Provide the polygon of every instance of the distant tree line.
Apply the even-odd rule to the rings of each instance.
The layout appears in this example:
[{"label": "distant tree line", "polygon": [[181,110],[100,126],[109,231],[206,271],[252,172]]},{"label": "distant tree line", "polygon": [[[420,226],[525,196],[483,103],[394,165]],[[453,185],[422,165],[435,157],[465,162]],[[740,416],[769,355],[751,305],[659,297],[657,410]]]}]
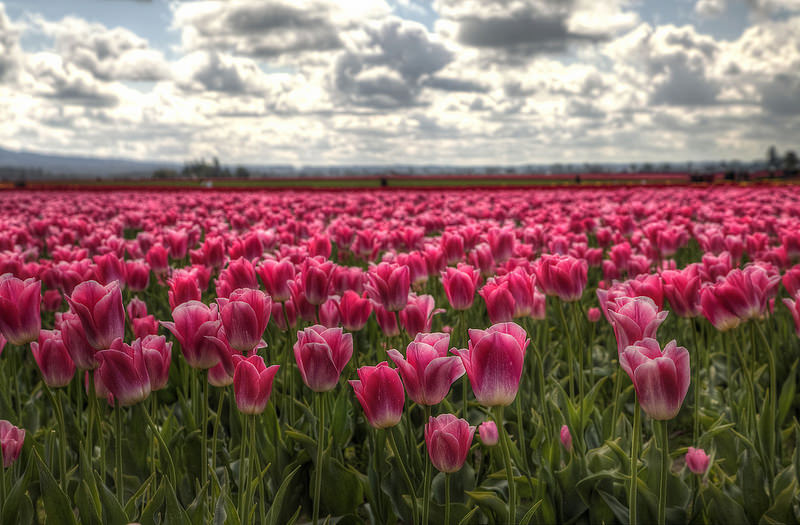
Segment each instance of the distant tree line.
[{"label": "distant tree line", "polygon": [[153,179],[191,178],[194,179],[210,179],[233,178],[245,179],[250,178],[250,173],[244,166],[238,166],[235,170],[231,171],[228,167],[222,167],[216,155],[209,164],[204,158],[185,162],[183,167],[180,172],[170,169],[159,169],[153,172]]}]

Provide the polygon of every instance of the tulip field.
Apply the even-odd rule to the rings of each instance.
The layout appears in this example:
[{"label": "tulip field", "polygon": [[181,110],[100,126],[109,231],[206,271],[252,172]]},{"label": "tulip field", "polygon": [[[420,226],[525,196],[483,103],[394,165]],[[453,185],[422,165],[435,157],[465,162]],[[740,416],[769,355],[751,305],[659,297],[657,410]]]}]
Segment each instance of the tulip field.
[{"label": "tulip field", "polygon": [[800,522],[800,403],[797,387],[800,352],[800,185],[707,185],[512,188],[508,189],[230,190],[0,191],[0,524],[445,524],[788,524]]}]

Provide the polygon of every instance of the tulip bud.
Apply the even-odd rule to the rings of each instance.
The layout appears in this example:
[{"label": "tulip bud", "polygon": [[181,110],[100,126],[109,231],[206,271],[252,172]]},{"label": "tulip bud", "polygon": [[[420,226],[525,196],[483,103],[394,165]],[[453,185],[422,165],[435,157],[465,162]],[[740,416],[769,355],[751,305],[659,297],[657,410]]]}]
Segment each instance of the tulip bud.
[{"label": "tulip bud", "polygon": [[116,401],[122,406],[129,406],[142,401],[148,397],[151,391],[151,386],[148,371],[148,363],[140,345],[133,347],[123,343],[121,339],[117,339],[112,344],[110,349],[97,352],[96,356],[100,364],[97,374],[99,374],[105,387],[112,393]]},{"label": "tulip bud", "polygon": [[[25,435],[25,430],[12,425],[8,420],[0,420],[0,457],[2,461],[3,468],[8,468],[18,459],[24,443]],[[4,475],[1,471],[0,475]]]},{"label": "tulip bud", "polygon": [[406,306],[410,287],[410,272],[407,266],[401,266],[394,264],[383,262],[370,268],[368,274],[369,283],[365,287],[369,297],[376,303],[382,305],[387,311],[397,312]]},{"label": "tulip bud", "polygon": [[479,437],[482,443],[487,446],[496,446],[499,440],[499,435],[497,427],[494,421],[485,421],[479,425],[478,429]]},{"label": "tulip bud", "polygon": [[449,302],[455,310],[467,310],[472,306],[476,289],[480,276],[480,272],[468,265],[462,264],[455,268],[448,268],[442,274],[442,282]]},{"label": "tulip bud", "polygon": [[652,418],[658,420],[669,420],[676,416],[688,391],[690,380],[689,354],[685,348],[677,346],[675,340],[671,341],[661,350],[658,342],[651,338],[646,338],[632,346],[628,346],[620,355],[620,364],[633,381],[640,407]]},{"label": "tulip bud", "polygon": [[267,405],[272,389],[274,378],[280,367],[279,365],[266,366],[262,357],[257,355],[252,355],[247,358],[241,359],[236,366],[233,380],[235,397],[238,410],[243,413],[253,415],[262,413]]},{"label": "tulip bud", "polygon": [[685,462],[692,473],[699,475],[705,474],[708,469],[710,459],[703,449],[693,448],[695,447],[689,447],[685,457]]},{"label": "tulip bud", "polygon": [[133,350],[142,352],[147,370],[150,384],[150,391],[156,391],[163,389],[166,385],[168,381],[171,358],[172,342],[167,342],[164,336],[148,335],[141,338],[137,338],[132,345]]},{"label": "tulip bud", "polygon": [[338,305],[341,321],[344,328],[349,331],[359,331],[364,327],[372,311],[372,305],[370,301],[352,290],[348,290],[343,293]]},{"label": "tulip bud", "polygon": [[96,351],[110,348],[113,341],[124,336],[124,330],[125,316],[121,291],[116,280],[104,286],[95,281],[86,281],[76,286],[68,300],[70,307],[80,320],[89,343]]},{"label": "tulip bud", "polygon": [[41,304],[41,281],[32,278],[22,281],[10,273],[0,274],[0,331],[7,341],[13,345],[21,346],[37,339],[41,326],[40,308]]},{"label": "tulip bud", "polygon": [[602,314],[599,308],[595,307],[592,307],[588,309],[587,314],[587,318],[590,322],[595,323],[599,321],[601,317]]},{"label": "tulip bud", "polygon": [[218,298],[217,301],[220,307],[220,318],[225,331],[225,335],[231,347],[240,352],[249,352],[257,348],[264,348],[266,344],[262,338],[271,314],[271,300],[263,291],[245,288],[232,291],[228,298]]},{"label": "tulip bud", "polygon": [[352,356],[353,350],[352,334],[344,334],[341,328],[326,328],[320,325],[315,325],[297,333],[297,341],[294,346],[294,355],[304,383],[315,392],[322,392],[332,390],[338,382],[342,371]]},{"label": "tulip bud", "polygon": [[174,322],[161,322],[162,326],[171,331],[181,345],[181,351],[190,367],[201,369],[211,368],[219,362],[218,336],[221,328],[221,322],[218,318],[217,305],[213,303],[211,307],[197,301],[190,301],[179,305],[172,311]]},{"label": "tulip bud", "polygon": [[68,386],[75,373],[75,366],[61,338],[60,331],[41,330],[39,334],[39,341],[30,343],[34,358],[41,371],[43,379],[46,385],[52,388]]},{"label": "tulip bud", "polygon": [[142,338],[148,335],[156,335],[158,332],[159,323],[152,314],[147,316],[133,319],[132,326],[133,333],[135,338]]},{"label": "tulip bud", "polygon": [[561,443],[564,448],[568,453],[572,452],[572,437],[569,429],[567,425],[562,425],[560,432],[560,439]]},{"label": "tulip bud", "polygon": [[448,356],[449,335],[440,333],[434,334],[420,334],[407,346],[405,359],[396,349],[391,349],[387,352],[392,361],[397,365],[410,398],[418,404],[431,406],[440,403],[447,395],[453,382],[465,373],[463,365],[457,356]]}]

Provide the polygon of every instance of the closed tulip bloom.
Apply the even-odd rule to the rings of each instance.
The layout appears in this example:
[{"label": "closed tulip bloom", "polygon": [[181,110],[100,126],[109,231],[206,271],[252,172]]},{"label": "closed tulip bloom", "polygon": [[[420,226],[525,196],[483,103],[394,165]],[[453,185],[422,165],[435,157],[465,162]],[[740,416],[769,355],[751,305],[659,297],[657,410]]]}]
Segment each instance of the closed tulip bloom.
[{"label": "closed tulip bloom", "polygon": [[800,289],[800,265],[796,265],[790,269],[786,271],[782,277],[782,282],[787,291],[790,296],[795,296]]},{"label": "closed tulip bloom", "polygon": [[454,310],[467,310],[472,306],[476,290],[480,276],[480,272],[468,265],[461,264],[456,268],[447,268],[442,274],[442,282],[449,302]]},{"label": "closed tulip bloom", "polygon": [[478,429],[479,437],[482,443],[487,446],[495,446],[499,441],[499,435],[497,427],[494,421],[485,421],[479,425]]},{"label": "closed tulip bloom", "polygon": [[67,299],[73,312],[79,317],[88,341],[92,347],[98,350],[108,349],[113,341],[124,336],[125,315],[121,291],[116,280],[104,286],[95,281],[86,281],[75,287],[71,296]]},{"label": "closed tulip bloom", "polygon": [[620,364],[633,381],[640,407],[652,418],[658,420],[669,420],[677,415],[688,390],[690,382],[690,374],[689,353],[685,348],[677,346],[674,340],[669,342],[662,351],[657,341],[651,338],[647,338],[627,348],[620,354]]},{"label": "closed tulip bloom", "polygon": [[111,348],[97,352],[97,358],[100,363],[98,371],[104,385],[113,395],[115,400],[122,406],[130,406],[140,402],[147,398],[151,391],[150,379],[148,372],[148,365],[141,347],[135,348],[124,343],[120,338],[112,343]]},{"label": "closed tulip bloom", "polygon": [[447,264],[452,264],[456,263],[464,258],[464,242],[463,238],[460,234],[448,232],[444,232],[440,238],[441,248]]},{"label": "closed tulip bloom", "polygon": [[291,295],[288,282],[295,279],[295,267],[289,259],[283,259],[279,261],[271,259],[267,259],[260,264],[256,270],[272,300],[278,302],[284,302],[290,299]]},{"label": "closed tulip bloom", "polygon": [[522,372],[525,351],[529,343],[525,330],[514,322],[495,324],[486,330],[469,329],[469,348],[465,350],[454,350],[460,357],[470,381],[474,395],[480,404],[489,407],[510,405],[516,397]]},{"label": "closed tulip bloom", "polygon": [[297,333],[297,341],[294,346],[294,355],[304,383],[315,392],[322,392],[332,390],[337,384],[342,371],[352,356],[353,350],[352,334],[344,333],[341,328],[326,328],[320,325],[315,325]]},{"label": "closed tulip bloom", "polygon": [[142,338],[148,335],[156,335],[158,332],[159,323],[156,319],[154,315],[148,315],[148,316],[133,319],[131,324],[133,333],[135,338]]},{"label": "closed tulip bloom", "polygon": [[396,313],[385,309],[380,304],[375,304],[374,309],[377,323],[384,335],[388,337],[392,337],[400,335],[400,328],[398,322],[398,317]]},{"label": "closed tulip bloom", "polygon": [[94,370],[99,364],[95,357],[96,351],[88,342],[83,326],[79,317],[75,314],[71,312],[56,313],[55,320],[56,327],[60,332],[62,341],[73,362],[78,369],[83,370]]},{"label": "closed tulip bloom", "polygon": [[567,452],[572,452],[572,437],[568,425],[562,425],[560,432],[560,440],[562,445]]},{"label": "closed tulip bloom", "polygon": [[431,417],[425,427],[424,434],[430,460],[435,468],[444,473],[453,473],[461,469],[469,452],[474,435],[475,427],[470,425],[466,420],[457,418],[454,414],[443,414],[436,417]]},{"label": "closed tulip bloom", "polygon": [[128,304],[126,311],[130,320],[133,321],[133,319],[138,318],[144,317],[148,315],[147,310],[147,306],[145,302],[138,298],[134,297]]},{"label": "closed tulip bloom", "polygon": [[218,336],[221,326],[221,322],[218,317],[217,307],[216,303],[210,307],[198,301],[190,301],[180,305],[173,310],[172,314],[174,322],[161,322],[161,324],[173,334],[181,345],[181,350],[187,362],[192,368],[203,369],[211,368],[219,362],[219,356],[218,343],[214,341]]},{"label": "closed tulip bloom", "polygon": [[359,331],[365,326],[372,311],[372,303],[365,297],[360,296],[358,293],[352,290],[346,290],[343,294],[338,304],[341,322],[344,328],[349,331]]},{"label": "closed tulip bloom", "polygon": [[313,258],[309,258],[305,260],[300,273],[299,279],[305,295],[308,302],[315,306],[321,305],[327,300],[330,286],[331,275],[333,268],[333,263],[329,261],[320,262]]},{"label": "closed tulip bloom", "polygon": [[783,298],[783,302],[789,310],[792,315],[794,322],[796,335],[800,338],[800,290],[794,297],[794,299]]},{"label": "closed tulip bloom", "polygon": [[169,270],[168,255],[167,249],[162,244],[156,244],[149,248],[146,254],[145,259],[155,274],[165,274]]},{"label": "closed tulip bloom", "polygon": [[410,286],[410,272],[407,266],[402,266],[385,262],[371,267],[367,275],[368,283],[365,287],[369,297],[376,303],[381,305],[390,312],[396,312],[406,307]]},{"label": "closed tulip bloom", "polygon": [[505,276],[508,283],[508,288],[514,298],[514,318],[530,317],[536,319],[545,319],[545,314],[546,300],[545,295],[538,290],[536,286],[536,279],[534,275],[528,275],[523,268],[518,267],[514,270]]},{"label": "closed tulip bloom", "polygon": [[38,337],[41,326],[40,308],[41,304],[41,281],[31,278],[23,281],[8,272],[0,276],[0,331],[10,344],[20,346],[36,340]]},{"label": "closed tulip bloom", "polygon": [[509,289],[509,283],[506,281],[498,282],[498,279],[492,278],[480,289],[479,294],[485,301],[489,318],[491,323],[495,324],[503,322],[509,322],[513,319],[516,308],[516,303],[513,295]]},{"label": "closed tulip bloom", "polygon": [[590,322],[595,323],[599,321],[601,317],[602,314],[599,308],[595,307],[592,307],[588,309],[587,314],[587,318]]},{"label": "closed tulip bloom", "polygon": [[588,277],[588,263],[582,259],[577,259],[568,255],[554,255],[546,254],[541,256],[536,267],[537,282],[546,295],[557,296],[563,301],[568,302],[576,301],[580,299],[586,286]]},{"label": "closed tulip bloom", "polygon": [[234,379],[235,369],[239,362],[246,358],[231,348],[231,352],[220,352],[220,362],[208,370],[207,378],[210,385],[220,388],[223,388],[232,384]]},{"label": "closed tulip bloom", "polygon": [[141,352],[143,355],[150,383],[150,391],[156,391],[163,389],[166,385],[168,381],[171,358],[172,342],[167,342],[164,336],[148,335],[142,338],[137,338],[131,345],[135,352]]},{"label": "closed tulip bloom", "polygon": [[319,256],[323,257],[326,259],[330,257],[332,249],[331,241],[329,236],[321,233],[313,236],[309,241],[308,245],[309,253],[312,257]]},{"label": "closed tulip bloom", "polygon": [[608,314],[611,320],[618,345],[618,353],[622,352],[627,346],[634,344],[643,339],[655,337],[658,328],[668,316],[668,312],[659,310],[655,303],[650,297],[624,297],[615,299],[613,305],[609,305]]},{"label": "closed tulip bloom", "polygon": [[61,306],[62,300],[62,295],[60,291],[56,290],[46,290],[43,295],[43,299],[42,306],[45,311],[54,312],[58,311]]},{"label": "closed tulip bloom", "polygon": [[8,468],[18,459],[24,443],[25,435],[25,430],[17,427],[6,420],[0,420],[0,449],[3,468]]},{"label": "closed tulip bloom", "polygon": [[515,242],[515,238],[512,228],[493,228],[489,231],[488,238],[490,247],[495,261],[500,262],[505,262],[512,256]]},{"label": "closed tulip bloom", "polygon": [[686,464],[691,472],[698,475],[703,475],[708,470],[710,459],[703,449],[699,449],[694,447],[689,447],[685,457]]},{"label": "closed tulip bloom", "polygon": [[405,400],[405,393],[400,378],[396,369],[390,368],[386,362],[382,362],[375,366],[367,366],[359,368],[357,372],[359,379],[349,381],[363,409],[368,422],[375,428],[381,429],[391,427],[398,424],[402,416]]},{"label": "closed tulip bloom", "polygon": [[398,313],[401,324],[410,337],[416,337],[417,334],[431,331],[433,316],[445,311],[442,309],[435,309],[435,304],[433,296],[429,295],[418,295],[410,293],[406,307]]},{"label": "closed tulip bloom", "polygon": [[243,288],[258,289],[259,287],[254,267],[250,261],[244,257],[240,257],[229,262],[228,267],[221,272],[219,277],[216,281],[216,290],[218,297],[228,297],[230,293],[238,289]]},{"label": "closed tulip bloom", "polygon": [[453,382],[464,374],[465,370],[460,358],[456,356],[448,356],[449,334],[420,334],[407,346],[405,359],[399,351],[391,349],[386,352],[399,369],[409,396],[416,404],[431,406],[438,404],[446,397]]},{"label": "closed tulip bloom", "polygon": [[217,298],[220,310],[220,316],[227,340],[232,348],[245,353],[267,345],[262,338],[270,317],[272,307],[270,298],[260,290],[246,288],[233,291],[228,298]]},{"label": "closed tulip bloom", "polygon": [[270,398],[274,378],[280,367],[279,365],[266,366],[262,357],[257,355],[253,355],[240,360],[236,366],[233,382],[234,386],[234,392],[238,410],[245,414],[255,415],[263,412]]},{"label": "closed tulip bloom", "polygon": [[681,270],[666,270],[661,273],[661,277],[664,282],[663,291],[669,303],[670,309],[677,315],[681,317],[697,317],[702,311],[700,301],[700,292],[701,280],[697,264],[692,264]]},{"label": "closed tulip bloom", "polygon": [[75,373],[75,366],[61,338],[60,332],[49,330],[40,330],[38,342],[31,342],[30,346],[35,360],[40,369],[45,384],[52,388],[66,387],[71,381]]},{"label": "closed tulip bloom", "polygon": [[332,296],[321,305],[319,307],[318,315],[320,324],[329,328],[339,326],[341,321],[341,316],[339,310],[338,299],[336,296]]},{"label": "closed tulip bloom", "polygon": [[138,260],[134,261],[126,261],[126,277],[128,288],[133,291],[142,291],[148,288],[150,275],[150,268],[143,260]]},{"label": "closed tulip bloom", "polygon": [[193,272],[186,270],[179,270],[174,272],[167,282],[169,287],[168,296],[170,308],[173,309],[182,304],[191,301],[199,301],[201,298],[201,291],[196,277]]},{"label": "closed tulip bloom", "polygon": [[124,288],[126,284],[126,274],[127,274],[125,261],[121,259],[114,253],[107,253],[103,255],[95,256],[93,259],[96,266],[95,272],[99,282],[103,285],[107,285],[114,281],[118,282],[120,288]]}]

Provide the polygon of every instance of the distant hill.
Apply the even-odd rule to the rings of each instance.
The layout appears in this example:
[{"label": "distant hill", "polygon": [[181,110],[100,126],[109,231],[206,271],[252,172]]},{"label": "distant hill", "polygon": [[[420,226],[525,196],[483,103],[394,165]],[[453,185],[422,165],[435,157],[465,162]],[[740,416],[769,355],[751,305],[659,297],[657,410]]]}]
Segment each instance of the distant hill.
[{"label": "distant hill", "polygon": [[24,170],[38,170],[55,175],[61,175],[99,177],[117,177],[127,175],[149,175],[155,170],[161,168],[180,170],[182,166],[176,163],[162,162],[144,162],[122,159],[58,155],[35,153],[24,151],[16,151],[0,148],[0,168],[10,168]]}]

